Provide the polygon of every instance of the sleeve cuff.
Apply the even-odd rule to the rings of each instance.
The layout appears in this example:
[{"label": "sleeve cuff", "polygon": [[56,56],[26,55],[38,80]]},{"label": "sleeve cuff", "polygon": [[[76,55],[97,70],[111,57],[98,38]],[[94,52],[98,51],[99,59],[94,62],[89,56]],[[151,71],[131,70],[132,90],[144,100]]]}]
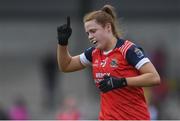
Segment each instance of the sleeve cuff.
[{"label": "sleeve cuff", "polygon": [[139,70],[144,64],[149,62],[151,61],[147,58],[145,58],[141,59],[136,65],[135,68]]},{"label": "sleeve cuff", "polygon": [[91,63],[86,57],[84,53],[80,54],[80,62],[85,66],[91,65]]}]

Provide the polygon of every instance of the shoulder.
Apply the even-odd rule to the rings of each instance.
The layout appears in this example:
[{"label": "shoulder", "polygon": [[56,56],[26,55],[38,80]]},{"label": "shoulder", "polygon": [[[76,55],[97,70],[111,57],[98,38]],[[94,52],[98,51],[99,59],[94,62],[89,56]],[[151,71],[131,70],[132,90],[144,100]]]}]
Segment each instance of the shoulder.
[{"label": "shoulder", "polygon": [[94,47],[90,47],[86,49],[85,48],[84,54],[89,61],[92,62],[92,54],[96,49]]},{"label": "shoulder", "polygon": [[127,47],[129,48],[125,51],[125,55],[124,56],[126,60],[127,60],[129,64],[133,66],[137,69],[139,69],[146,63],[150,62],[150,61],[146,55],[144,51],[140,46],[133,43],[134,44],[129,44],[131,45]]},{"label": "shoulder", "polygon": [[131,41],[130,40],[126,40],[120,39],[122,40],[118,40],[116,47],[121,53],[125,60],[127,60],[128,63],[133,66],[137,68],[138,69],[143,65],[148,62],[150,62],[150,61],[146,55],[143,49],[138,45],[137,45]]},{"label": "shoulder", "polygon": [[83,53],[81,54],[80,55],[80,60],[82,64],[86,66],[87,65],[91,65],[92,61],[92,54],[95,49],[94,47],[90,47],[86,49],[85,49]]},{"label": "shoulder", "polygon": [[133,45],[136,45],[134,43],[129,40],[122,39],[118,39],[116,46],[116,47],[122,54],[125,59],[126,55],[126,54],[129,48]]}]

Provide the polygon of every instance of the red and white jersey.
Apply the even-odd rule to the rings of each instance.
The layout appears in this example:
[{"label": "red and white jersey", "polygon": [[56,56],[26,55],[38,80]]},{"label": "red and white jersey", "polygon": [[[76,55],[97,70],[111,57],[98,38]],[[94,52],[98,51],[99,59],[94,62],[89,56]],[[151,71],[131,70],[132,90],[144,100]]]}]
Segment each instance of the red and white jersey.
[{"label": "red and white jersey", "polygon": [[[80,56],[80,60],[82,64],[86,66],[88,65],[92,65],[93,76],[96,86],[98,87],[99,82],[102,80],[104,75],[107,75],[112,76],[118,78],[125,77],[132,77],[140,75],[139,71],[138,70],[146,63],[150,62],[150,61],[145,55],[143,50],[139,47],[133,43],[127,40],[119,39],[118,40],[116,46],[114,49],[108,52],[104,52],[96,48],[92,47],[85,50]],[[145,99],[143,89],[140,87],[132,87],[128,86],[120,89],[115,89],[110,91],[106,93],[100,93],[101,97],[101,98],[99,118],[101,120],[105,119],[108,120],[114,119],[112,120],[127,120],[127,119],[131,120],[135,119],[136,120],[140,119],[143,120],[149,120],[150,118],[147,105]]]}]

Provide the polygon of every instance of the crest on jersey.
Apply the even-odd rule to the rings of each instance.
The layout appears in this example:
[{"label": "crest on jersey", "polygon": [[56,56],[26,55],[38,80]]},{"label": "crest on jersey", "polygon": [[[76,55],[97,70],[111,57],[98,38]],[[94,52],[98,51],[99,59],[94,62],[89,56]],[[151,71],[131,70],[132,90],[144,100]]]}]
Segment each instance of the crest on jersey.
[{"label": "crest on jersey", "polygon": [[94,63],[98,63],[98,59],[96,59]]},{"label": "crest on jersey", "polygon": [[144,56],[143,52],[138,48],[135,48],[134,51],[136,54],[138,58],[140,58]]},{"label": "crest on jersey", "polygon": [[112,59],[110,63],[110,66],[114,68],[114,67],[118,67],[118,63],[117,59]]}]

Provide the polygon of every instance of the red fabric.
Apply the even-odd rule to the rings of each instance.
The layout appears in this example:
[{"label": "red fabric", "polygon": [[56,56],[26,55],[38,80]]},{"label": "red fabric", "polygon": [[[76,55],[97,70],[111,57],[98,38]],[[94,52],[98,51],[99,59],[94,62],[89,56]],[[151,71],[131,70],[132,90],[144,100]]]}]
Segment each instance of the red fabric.
[{"label": "red fabric", "polygon": [[[126,87],[121,89],[117,89],[110,91],[106,93],[101,93],[101,105],[100,109],[99,118],[101,120],[111,120],[109,119],[118,120],[130,120],[134,119],[138,120],[139,119],[144,120],[148,120],[151,118],[150,117],[147,105],[145,99],[143,89],[138,87],[130,87]],[[137,69],[130,65],[128,63],[122,54],[121,50],[123,49],[121,47],[127,46],[122,50],[126,50],[122,52],[124,53],[128,50],[126,47],[130,48],[132,44],[128,44],[128,46],[125,45],[120,47],[121,48],[116,48],[111,52],[109,54],[105,55],[98,49],[93,50],[92,55],[93,76],[93,78],[94,78],[97,88],[99,83],[102,79],[104,75],[107,75],[119,78],[122,77],[131,77],[139,75],[139,71]],[[127,42],[123,43],[127,45]]]}]

